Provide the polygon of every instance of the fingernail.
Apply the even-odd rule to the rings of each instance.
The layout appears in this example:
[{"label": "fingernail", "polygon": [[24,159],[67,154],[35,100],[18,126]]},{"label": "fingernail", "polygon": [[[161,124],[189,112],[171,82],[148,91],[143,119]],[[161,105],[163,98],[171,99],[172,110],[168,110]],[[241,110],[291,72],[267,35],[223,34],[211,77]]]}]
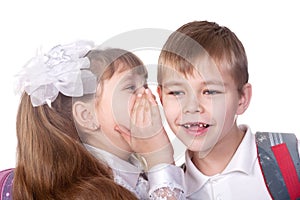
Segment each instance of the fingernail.
[{"label": "fingernail", "polygon": [[142,94],[139,93],[138,95],[137,93],[137,97],[142,97]]}]

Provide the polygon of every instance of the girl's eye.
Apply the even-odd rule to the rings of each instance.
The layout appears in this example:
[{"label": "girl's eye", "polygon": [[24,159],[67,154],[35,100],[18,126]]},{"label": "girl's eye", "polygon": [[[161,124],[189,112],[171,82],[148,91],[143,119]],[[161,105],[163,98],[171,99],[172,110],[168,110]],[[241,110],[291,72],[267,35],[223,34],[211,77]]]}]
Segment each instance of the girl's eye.
[{"label": "girl's eye", "polygon": [[222,93],[216,90],[204,90],[203,93],[205,95],[214,95]]},{"label": "girl's eye", "polygon": [[136,90],[136,86],[135,85],[132,85],[125,87],[125,90],[128,90],[134,92]]},{"label": "girl's eye", "polygon": [[183,95],[184,95],[184,92],[182,91],[171,91],[167,93],[169,94],[168,95],[178,96]]}]

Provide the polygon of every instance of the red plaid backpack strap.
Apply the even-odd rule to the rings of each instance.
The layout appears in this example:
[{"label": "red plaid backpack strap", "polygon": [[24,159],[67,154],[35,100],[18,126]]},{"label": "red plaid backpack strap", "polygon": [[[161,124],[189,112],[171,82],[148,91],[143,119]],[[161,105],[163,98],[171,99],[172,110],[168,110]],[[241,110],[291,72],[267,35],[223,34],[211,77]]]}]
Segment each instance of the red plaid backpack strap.
[{"label": "red plaid backpack strap", "polygon": [[260,132],[256,132],[256,139],[258,154],[259,162],[262,170],[266,185],[273,199],[276,200],[288,199],[295,200],[300,200],[300,162],[298,148],[297,146],[298,142],[296,137],[294,134],[282,133]]},{"label": "red plaid backpack strap", "polygon": [[13,174],[13,169],[5,169],[7,170],[0,171],[0,200],[11,200],[12,198],[12,185],[14,173]]}]

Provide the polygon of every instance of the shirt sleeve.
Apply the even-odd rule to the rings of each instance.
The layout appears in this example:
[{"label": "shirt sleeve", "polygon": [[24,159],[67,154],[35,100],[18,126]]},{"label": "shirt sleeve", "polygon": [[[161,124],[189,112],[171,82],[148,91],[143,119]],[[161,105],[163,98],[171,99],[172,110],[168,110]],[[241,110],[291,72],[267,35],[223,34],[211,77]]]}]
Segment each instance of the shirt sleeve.
[{"label": "shirt sleeve", "polygon": [[174,165],[166,164],[160,164],[153,167],[148,171],[149,193],[150,199],[155,200],[183,200],[185,199],[184,184],[184,174],[183,170],[179,167]]}]

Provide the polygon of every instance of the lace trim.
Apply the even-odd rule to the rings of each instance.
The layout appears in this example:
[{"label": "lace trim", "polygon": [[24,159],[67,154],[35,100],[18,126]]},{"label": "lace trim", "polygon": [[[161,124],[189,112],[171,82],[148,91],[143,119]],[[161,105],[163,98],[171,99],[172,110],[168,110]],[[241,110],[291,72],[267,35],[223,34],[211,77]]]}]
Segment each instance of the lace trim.
[{"label": "lace trim", "polygon": [[[185,195],[182,188],[183,186],[181,181],[180,180],[182,179],[176,180],[173,176],[173,180],[167,180],[165,179],[169,179],[165,176],[155,180],[153,178],[150,182],[144,179],[143,176],[140,176],[136,185],[135,188],[134,188],[127,183],[122,177],[116,174],[114,174],[114,178],[115,182],[132,192],[141,200],[185,200]],[[170,170],[167,170],[169,175],[173,174],[174,175],[175,175],[174,171],[176,171],[176,168],[170,167],[174,169]],[[157,175],[161,175],[161,173],[156,173],[152,174],[152,178],[154,174]],[[149,185],[151,181],[151,190],[149,186]],[[161,172],[163,171],[166,172],[165,170],[158,170]],[[169,173],[172,171],[174,173]]]},{"label": "lace trim", "polygon": [[180,190],[176,188],[167,187],[163,187],[156,190],[151,194],[150,195],[150,199],[153,200],[184,200],[185,198],[183,191]]}]

